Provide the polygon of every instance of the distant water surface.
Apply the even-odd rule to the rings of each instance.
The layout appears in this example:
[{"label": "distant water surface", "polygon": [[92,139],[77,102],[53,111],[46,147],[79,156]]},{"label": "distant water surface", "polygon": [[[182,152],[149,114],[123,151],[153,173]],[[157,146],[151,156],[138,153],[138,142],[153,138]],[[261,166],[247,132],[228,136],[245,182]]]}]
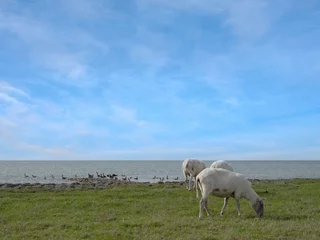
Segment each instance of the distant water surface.
[{"label": "distant water surface", "polygon": [[[181,180],[183,179],[182,166],[182,161],[0,161],[0,183],[53,183],[70,182],[62,179],[62,174],[66,177],[88,177],[88,173],[96,175],[96,172],[105,174],[114,173],[119,175],[123,174],[129,177],[138,177],[139,181],[143,181],[154,182],[159,180],[153,180],[153,176],[164,177],[168,176],[170,181],[177,177]],[[320,178],[320,161],[228,161],[233,167],[235,171],[244,174],[247,178],[270,179],[310,178]],[[204,161],[208,168],[215,161]],[[24,174],[30,176],[25,178]]]}]

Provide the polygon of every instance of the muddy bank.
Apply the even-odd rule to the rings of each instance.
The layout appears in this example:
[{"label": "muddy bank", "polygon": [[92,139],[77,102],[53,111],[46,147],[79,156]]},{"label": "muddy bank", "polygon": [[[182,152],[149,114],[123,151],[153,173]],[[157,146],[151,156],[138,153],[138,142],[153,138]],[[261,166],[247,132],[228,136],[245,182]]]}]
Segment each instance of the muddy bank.
[{"label": "muddy bank", "polygon": [[0,190],[3,189],[40,189],[52,190],[75,189],[103,189],[109,187],[125,185],[129,185],[136,184],[140,185],[163,184],[167,184],[171,183],[173,184],[182,185],[184,182],[159,182],[154,183],[148,182],[140,182],[120,180],[110,179],[100,179],[78,178],[76,179],[69,179],[71,183],[58,183],[60,184],[52,183],[0,183]]},{"label": "muddy bank", "polygon": [[[14,183],[0,183],[0,190],[11,189],[39,189],[52,190],[75,189],[103,189],[109,187],[119,186],[126,185],[144,185],[149,186],[147,185],[162,184],[170,184],[175,186],[184,187],[184,181],[169,181],[147,182],[143,182],[123,180],[107,179],[95,178],[91,179],[87,178],[70,178],[68,183]],[[263,183],[278,184],[287,184],[292,183],[298,181],[307,181],[311,183],[316,183],[320,181],[320,178],[316,179],[312,178],[296,178],[292,179],[281,179],[273,180],[275,179],[270,180],[266,179],[247,179],[254,185]]]}]

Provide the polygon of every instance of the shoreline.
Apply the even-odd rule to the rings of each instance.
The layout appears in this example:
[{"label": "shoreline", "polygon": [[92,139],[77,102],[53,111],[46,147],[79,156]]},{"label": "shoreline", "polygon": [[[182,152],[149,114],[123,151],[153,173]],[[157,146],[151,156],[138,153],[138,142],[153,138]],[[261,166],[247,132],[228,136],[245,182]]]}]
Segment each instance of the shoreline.
[{"label": "shoreline", "polygon": [[[70,179],[69,178],[70,182],[64,183],[0,183],[0,190],[19,189],[33,189],[54,190],[77,189],[102,189],[110,187],[118,186],[131,185],[143,185],[166,184],[171,184],[180,186],[184,185],[184,181],[169,181],[147,182],[132,181],[109,179],[105,179],[95,178],[91,179],[87,178],[80,178],[78,179]],[[289,179],[247,179],[253,184],[260,183],[278,183],[287,184],[295,180],[301,180],[310,181],[319,180],[319,178],[291,178]]]},{"label": "shoreline", "polygon": [[70,182],[58,183],[0,183],[0,190],[15,189],[39,189],[39,188],[47,190],[52,190],[75,189],[103,189],[109,187],[128,185],[140,185],[161,184],[176,184],[180,185],[185,182],[179,181],[172,181],[160,182],[162,181],[154,182],[145,182],[133,181],[109,179],[93,178],[94,179],[84,178],[78,178],[76,179],[66,179],[71,181]]}]

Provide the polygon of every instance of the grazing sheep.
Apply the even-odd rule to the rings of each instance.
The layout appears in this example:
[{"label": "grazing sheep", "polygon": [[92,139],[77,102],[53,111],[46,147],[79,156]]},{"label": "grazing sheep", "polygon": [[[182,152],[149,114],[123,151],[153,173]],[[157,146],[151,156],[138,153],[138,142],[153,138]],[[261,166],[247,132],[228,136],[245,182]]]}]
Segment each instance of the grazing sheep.
[{"label": "grazing sheep", "polygon": [[[191,188],[191,182],[193,178],[195,179],[198,174],[204,169],[206,168],[206,167],[203,161],[195,159],[185,159],[182,165],[183,172],[185,177],[185,181],[186,187],[190,192]],[[188,185],[188,176],[190,176],[189,181],[189,188]],[[194,181],[194,188],[196,183]]]},{"label": "grazing sheep", "polygon": [[222,168],[233,172],[234,171],[231,165],[226,162],[227,161],[222,160],[218,160],[214,162],[211,166],[213,168]]},{"label": "grazing sheep", "polygon": [[[214,168],[220,168],[228,170],[233,172],[233,170],[232,166],[225,161],[223,160],[218,160],[216,161],[209,167]],[[228,200],[228,198],[224,198],[224,207],[227,204]],[[196,197],[198,198],[198,194]],[[222,213],[221,216],[223,213],[222,211]]]},{"label": "grazing sheep", "polygon": [[198,197],[198,185],[200,189],[202,194],[200,202],[200,208],[199,219],[203,218],[203,209],[204,207],[208,215],[212,215],[207,206],[207,199],[209,196],[211,194],[218,197],[226,198],[226,200],[221,211],[220,215],[223,215],[224,210],[227,204],[229,197],[235,198],[237,204],[238,214],[241,217],[240,204],[239,200],[242,198],[248,199],[251,204],[251,206],[259,217],[263,216],[264,212],[264,203],[262,198],[252,189],[251,184],[242,174],[229,171],[224,169],[218,168],[205,168],[196,178],[196,191]]}]

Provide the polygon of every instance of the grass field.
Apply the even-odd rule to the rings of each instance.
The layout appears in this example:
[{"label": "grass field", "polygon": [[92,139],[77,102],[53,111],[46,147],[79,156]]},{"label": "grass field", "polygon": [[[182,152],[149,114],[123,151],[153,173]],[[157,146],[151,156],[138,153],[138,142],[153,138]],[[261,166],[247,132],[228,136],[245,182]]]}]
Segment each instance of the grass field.
[{"label": "grass field", "polygon": [[219,213],[223,204],[223,199],[210,196],[209,201],[209,206],[214,216],[199,220],[199,200],[195,196],[195,191],[189,192],[180,183],[172,184],[127,185],[100,189],[91,189],[47,190],[39,188],[22,190],[10,189],[0,191],[0,229],[1,239],[150,239],[276,239],[320,239],[320,179],[295,179],[291,180],[254,182],[253,187],[258,194],[265,199],[265,215],[260,219],[255,217],[255,213],[247,200],[241,200],[242,217],[238,216],[234,199],[230,199],[224,216],[220,217]]}]

